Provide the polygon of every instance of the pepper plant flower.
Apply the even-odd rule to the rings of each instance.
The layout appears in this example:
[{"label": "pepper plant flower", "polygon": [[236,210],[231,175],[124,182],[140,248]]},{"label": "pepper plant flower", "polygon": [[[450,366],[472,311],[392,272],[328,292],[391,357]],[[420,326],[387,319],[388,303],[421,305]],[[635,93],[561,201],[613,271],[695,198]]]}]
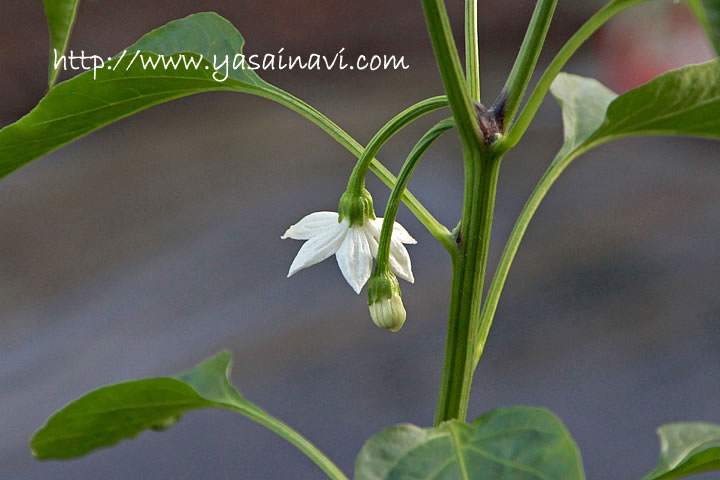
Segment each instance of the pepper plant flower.
[{"label": "pepper plant flower", "polygon": [[[281,238],[288,238],[306,241],[300,249],[289,269],[288,278],[303,269],[321,262],[334,254],[344,278],[358,295],[372,273],[373,259],[377,256],[378,244],[383,218],[367,218],[364,223],[351,225],[347,218],[340,218],[338,212],[322,211],[309,214],[288,229]],[[409,254],[404,244],[416,244],[417,242],[399,223],[395,222],[390,253],[390,268],[395,274],[411,283],[414,282]]]}]

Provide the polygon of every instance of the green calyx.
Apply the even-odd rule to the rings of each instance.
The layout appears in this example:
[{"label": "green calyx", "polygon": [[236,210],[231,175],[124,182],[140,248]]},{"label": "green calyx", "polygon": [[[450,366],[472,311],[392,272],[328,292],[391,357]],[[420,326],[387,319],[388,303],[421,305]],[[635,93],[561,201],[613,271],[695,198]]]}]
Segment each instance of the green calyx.
[{"label": "green calyx", "polygon": [[405,323],[406,317],[406,312],[401,297],[401,291],[396,276],[386,269],[379,272],[376,270],[368,281],[368,304],[371,317],[376,326],[395,332],[399,331]]},{"label": "green calyx", "polygon": [[363,187],[358,193],[349,189],[341,196],[338,207],[339,221],[347,220],[351,226],[356,225],[363,225],[368,219],[373,220],[376,218],[373,205],[372,197],[368,190]]},{"label": "green calyx", "polygon": [[387,270],[383,271],[377,271],[377,268],[368,281],[368,304],[369,306],[384,300],[390,299],[394,296],[402,296],[398,279],[394,274]]}]

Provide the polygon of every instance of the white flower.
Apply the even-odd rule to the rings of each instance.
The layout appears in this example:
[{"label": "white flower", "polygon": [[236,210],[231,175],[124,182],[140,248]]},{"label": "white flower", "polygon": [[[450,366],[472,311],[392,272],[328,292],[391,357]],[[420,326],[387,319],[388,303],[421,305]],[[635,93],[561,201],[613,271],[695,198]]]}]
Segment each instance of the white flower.
[{"label": "white flower", "polygon": [[[306,240],[290,266],[288,278],[303,269],[318,263],[335,254],[341,272],[354,291],[359,294],[371,274],[373,258],[377,255],[378,243],[383,219],[368,220],[362,225],[350,225],[346,218],[338,222],[338,212],[316,212],[308,215],[289,228],[281,238],[286,239]],[[403,244],[413,244],[418,243],[399,223],[395,222],[390,246],[390,268],[398,276],[410,282],[414,282],[409,254]]]}]

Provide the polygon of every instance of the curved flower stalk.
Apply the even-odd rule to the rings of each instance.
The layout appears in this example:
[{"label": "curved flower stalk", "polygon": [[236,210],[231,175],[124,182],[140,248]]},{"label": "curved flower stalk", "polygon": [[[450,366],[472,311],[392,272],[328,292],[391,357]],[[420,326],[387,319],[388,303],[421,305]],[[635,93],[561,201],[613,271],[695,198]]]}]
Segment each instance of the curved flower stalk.
[{"label": "curved flower stalk", "polygon": [[[372,273],[373,259],[377,256],[379,238],[383,220],[382,218],[367,219],[363,224],[351,224],[349,220],[341,217],[337,212],[322,211],[311,213],[289,228],[281,238],[288,238],[306,241],[300,249],[289,269],[288,278],[303,269],[316,264],[334,255],[345,279],[358,295]],[[390,268],[395,274],[411,283],[414,282],[409,254],[404,244],[417,244],[416,240],[396,221],[393,228],[394,236],[390,252]]]},{"label": "curved flower stalk", "polygon": [[368,288],[368,304],[372,320],[379,327],[395,332],[399,331],[405,323],[406,317],[406,312],[401,298],[402,294],[397,279],[393,273],[398,274],[395,249],[405,241],[405,237],[397,227],[395,220],[398,210],[400,201],[418,161],[437,138],[449,129],[455,126],[455,121],[451,118],[440,122],[428,131],[415,146],[403,165],[385,211],[385,220],[377,219],[375,224],[378,228],[378,248],[376,268],[372,275]]}]

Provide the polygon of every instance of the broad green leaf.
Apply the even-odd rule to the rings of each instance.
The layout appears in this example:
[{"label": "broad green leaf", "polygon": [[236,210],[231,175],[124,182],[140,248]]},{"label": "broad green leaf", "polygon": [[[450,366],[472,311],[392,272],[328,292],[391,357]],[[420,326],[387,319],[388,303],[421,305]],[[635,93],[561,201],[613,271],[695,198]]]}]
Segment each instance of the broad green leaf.
[{"label": "broad green leaf", "polygon": [[564,125],[564,142],[550,169],[564,168],[582,152],[614,139],[642,135],[685,135],[720,139],[720,59],[705,63],[687,66],[664,74],[644,85],[618,96],[594,79],[563,73],[559,74],[552,85],[551,91],[561,105]]},{"label": "broad green leaf", "polygon": [[617,138],[642,135],[678,135],[720,138],[720,61],[714,60],[706,63],[688,66],[666,73],[647,83],[618,97],[596,80],[563,73],[559,74],[553,84],[551,91],[561,105],[565,130],[565,142],[555,161],[562,162],[588,149]]},{"label": "broad green leaf", "polygon": [[34,455],[41,459],[60,459],[81,456],[99,448],[110,446],[124,439],[131,438],[148,429],[162,430],[169,427],[186,411],[200,408],[219,407],[240,410],[252,410],[257,408],[242,397],[228,381],[231,354],[223,352],[203,362],[193,369],[175,377],[163,377],[134,381],[108,386],[87,394],[55,413],[42,428],[35,433],[30,443]]},{"label": "broad green leaf", "polygon": [[296,447],[315,463],[333,480],[347,480],[343,473],[317,448],[296,431],[245,399],[229,381],[231,357],[228,352],[223,351],[187,371],[173,377],[163,377],[127,382],[105,387],[87,394],[56,412],[32,437],[30,444],[33,454],[40,459],[66,459],[84,455],[94,450],[113,445],[122,440],[131,438],[148,429],[162,431],[172,426],[186,411],[212,407],[228,409],[239,413],[264,426]]},{"label": "broad green leaf", "polygon": [[661,426],[658,430],[661,442],[661,452],[658,466],[654,471],[644,478],[644,480],[669,480],[720,469],[720,425],[701,423],[678,423]]},{"label": "broad green leaf", "polygon": [[[144,36],[135,44],[97,70],[85,72],[52,88],[30,113],[15,123],[0,130],[0,178],[29,162],[79,137],[135,112],[166,101],[196,93],[220,90],[231,90],[261,94],[278,90],[264,82],[251,70],[232,69],[233,58],[243,50],[243,38],[228,21],[213,13],[200,13],[172,22]],[[158,60],[160,55],[164,55],[166,61],[180,62],[174,67],[143,68],[142,60]],[[216,66],[220,67],[217,78],[221,79],[225,72],[223,61],[229,59],[228,68],[229,78],[221,82],[212,77]],[[190,65],[190,61],[197,61],[197,68]]]},{"label": "broad green leaf", "polygon": [[615,139],[632,136],[649,135],[675,135],[694,136],[720,139],[720,59],[705,63],[687,66],[664,74],[644,85],[618,96],[594,79],[563,73],[559,74],[552,85],[551,91],[561,105],[564,127],[564,144],[530,199],[536,207],[551,185],[574,158],[589,149]]},{"label": "broad green leaf", "polygon": [[482,479],[505,480],[579,480],[584,478],[582,463],[576,445],[559,419],[545,409],[529,407],[515,407],[495,410],[480,417],[471,425],[456,421],[447,422],[435,428],[423,429],[410,425],[402,425],[389,428],[368,441],[359,454],[355,466],[355,480],[467,480]]},{"label": "broad green leaf", "polygon": [[688,0],[688,4],[693,11],[699,22],[705,31],[709,39],[715,50],[716,54],[720,54],[720,0]]},{"label": "broad green leaf", "polygon": [[50,418],[45,426],[34,435],[30,443],[34,456],[40,459],[60,459],[80,456],[99,448],[110,446],[124,439],[133,437],[145,430],[163,425],[170,419],[174,419],[187,410],[212,406],[212,403],[202,398],[188,385],[170,378],[157,378],[131,382],[105,387],[84,396],[68,405]]},{"label": "broad green leaf", "polygon": [[612,102],[608,108],[605,121],[601,127],[587,140],[586,145],[597,145],[619,137],[642,135],[676,135],[720,138],[720,59],[700,64],[691,65],[666,73],[645,84],[622,95]]},{"label": "broad green leaf", "polygon": [[43,0],[44,7],[49,29],[50,39],[49,82],[49,86],[52,87],[59,73],[59,69],[55,67],[55,57],[60,58],[65,54],[72,28],[74,23],[79,2],[79,0]]}]

